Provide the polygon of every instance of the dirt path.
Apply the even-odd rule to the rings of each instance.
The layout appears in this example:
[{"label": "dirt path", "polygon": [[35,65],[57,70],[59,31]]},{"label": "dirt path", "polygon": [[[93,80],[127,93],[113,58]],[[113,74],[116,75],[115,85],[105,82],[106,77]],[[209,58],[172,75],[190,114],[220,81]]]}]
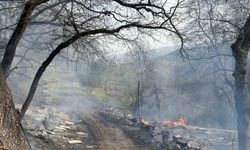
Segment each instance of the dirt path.
[{"label": "dirt path", "polygon": [[[50,97],[56,97],[61,100],[57,105],[63,104],[59,109],[70,111],[69,114],[75,113],[79,117],[84,120],[84,124],[86,123],[89,132],[91,132],[88,137],[90,141],[94,141],[94,144],[98,146],[93,148],[96,150],[146,150],[145,146],[142,143],[142,146],[139,146],[130,138],[117,126],[113,123],[109,121],[105,120],[105,117],[100,116],[99,112],[95,110],[92,106],[96,106],[100,102],[98,97],[83,94],[82,90],[78,90],[83,88],[79,81],[75,75],[76,74],[63,72],[58,74],[57,78],[58,82],[53,86],[57,88],[50,89],[46,88],[47,93],[49,93]],[[48,104],[52,103],[49,100]],[[93,143],[86,143],[92,145]],[[83,141],[87,141],[84,138]]]},{"label": "dirt path", "polygon": [[147,148],[140,146],[136,145],[131,139],[124,134],[124,132],[111,122],[110,122],[106,120],[96,112],[91,112],[93,113],[84,113],[84,119],[87,123],[97,142],[96,144],[97,144],[99,150],[147,150]]}]

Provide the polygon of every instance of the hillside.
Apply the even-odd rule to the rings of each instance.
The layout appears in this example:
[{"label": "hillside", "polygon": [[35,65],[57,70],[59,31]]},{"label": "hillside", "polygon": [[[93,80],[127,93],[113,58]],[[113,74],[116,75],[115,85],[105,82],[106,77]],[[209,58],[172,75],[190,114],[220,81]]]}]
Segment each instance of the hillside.
[{"label": "hillside", "polygon": [[[153,57],[154,69],[156,72],[156,78],[157,86],[161,89],[160,98],[161,107],[160,108],[160,113],[156,110],[155,95],[150,94],[151,90],[149,87],[143,98],[142,112],[145,117],[160,121],[161,120],[175,120],[181,117],[185,117],[189,124],[205,127],[222,128],[235,129],[235,116],[232,90],[225,79],[225,77],[228,79],[233,80],[230,72],[225,72],[220,70],[214,72],[215,67],[214,66],[217,60],[213,59],[207,60],[188,60],[181,58],[179,51],[174,51],[162,56]],[[131,103],[134,101],[131,96],[131,92],[136,91],[137,86],[136,77],[137,79],[136,69],[132,62],[123,63],[113,64],[105,67],[100,63],[96,63],[96,70],[89,71],[90,68],[85,66],[84,73],[79,72],[79,77],[83,86],[86,87],[90,86],[94,93],[95,94],[105,100],[107,104],[113,105],[114,104],[118,107],[128,110],[133,110]],[[91,85],[86,83],[86,79],[89,83],[89,77],[93,78],[96,83]],[[203,51],[198,51],[195,56],[203,54]]]}]

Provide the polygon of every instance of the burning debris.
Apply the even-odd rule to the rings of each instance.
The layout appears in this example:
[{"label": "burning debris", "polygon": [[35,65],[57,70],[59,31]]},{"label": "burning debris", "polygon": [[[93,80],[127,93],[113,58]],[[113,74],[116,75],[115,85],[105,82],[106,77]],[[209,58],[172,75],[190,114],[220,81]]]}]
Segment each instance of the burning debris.
[{"label": "burning debris", "polygon": [[177,121],[172,122],[170,121],[164,121],[160,122],[161,125],[166,126],[186,126],[186,120],[182,117]]},{"label": "burning debris", "polygon": [[156,130],[153,131],[156,131],[152,134],[156,139],[159,135],[162,137],[161,140],[157,140],[161,143],[162,143],[162,147],[168,147],[169,149],[184,150],[203,150],[207,149],[205,145],[203,143],[199,142],[198,143],[199,139],[195,139],[194,137],[191,139],[186,138],[184,137],[180,134],[171,134],[171,129],[167,128],[169,127],[176,128],[180,128],[185,129],[186,125],[186,120],[182,117],[177,121],[166,121],[160,122],[158,125],[158,129],[159,127],[158,134]]},{"label": "burning debris", "polygon": [[[178,121],[171,121],[153,122],[142,117],[140,119],[140,123],[133,121],[135,117],[130,114],[126,114],[118,111],[114,112],[115,111],[107,111],[103,110],[102,113],[104,117],[121,127],[128,135],[129,137],[134,138],[134,140],[139,142],[140,144],[143,143],[149,147],[151,146],[152,149],[159,150],[163,149],[180,150],[209,150],[232,149],[232,145],[237,145],[235,140],[236,132],[231,130],[214,129],[204,128],[187,125],[185,118],[181,117]],[[147,129],[150,128],[150,130]]]},{"label": "burning debris", "polygon": [[150,125],[151,124],[150,121],[147,120],[143,118],[141,118],[140,121],[143,125]]},{"label": "burning debris", "polygon": [[[165,126],[186,126],[186,120],[182,117],[177,121],[172,121],[174,122],[170,121],[163,121],[159,123],[160,125]],[[147,120],[143,118],[141,118],[140,121],[142,124],[147,125],[154,124],[148,120]]]}]

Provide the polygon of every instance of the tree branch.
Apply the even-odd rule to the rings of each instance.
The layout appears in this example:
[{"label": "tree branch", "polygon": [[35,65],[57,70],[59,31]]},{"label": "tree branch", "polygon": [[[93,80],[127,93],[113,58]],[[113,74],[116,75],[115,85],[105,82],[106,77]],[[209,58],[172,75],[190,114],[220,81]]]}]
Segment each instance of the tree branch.
[{"label": "tree branch", "polygon": [[11,36],[10,39],[7,44],[4,55],[2,61],[1,68],[2,66],[3,73],[5,77],[7,76],[10,69],[15,56],[17,46],[21,39],[28,25],[31,20],[31,17],[32,13],[36,7],[43,3],[44,3],[50,0],[29,0],[25,5],[23,11],[21,15],[18,23],[17,26]]},{"label": "tree branch", "polygon": [[90,35],[103,34],[112,34],[110,35],[117,33],[121,30],[123,29],[135,27],[139,28],[158,29],[151,26],[146,26],[135,23],[130,23],[132,24],[127,24],[114,29],[109,30],[104,28],[93,30],[85,31],[75,35],[66,41],[65,41],[61,43],[51,52],[49,56],[42,64],[39,68],[33,80],[27,97],[23,105],[21,110],[21,114],[20,119],[22,119],[22,118],[26,112],[33,98],[37,87],[40,79],[46,69],[55,57],[58,54],[65,48],[69,46],[75,42],[80,38],[85,37]]}]

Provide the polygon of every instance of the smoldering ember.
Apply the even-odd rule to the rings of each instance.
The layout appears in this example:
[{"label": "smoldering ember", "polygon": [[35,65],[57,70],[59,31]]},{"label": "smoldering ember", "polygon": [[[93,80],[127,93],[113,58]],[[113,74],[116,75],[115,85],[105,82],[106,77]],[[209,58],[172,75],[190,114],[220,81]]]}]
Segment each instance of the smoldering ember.
[{"label": "smoldering ember", "polygon": [[0,0],[0,52],[1,56],[0,75],[0,150],[250,150],[250,127],[249,64],[248,54],[250,43],[250,1],[246,0]]}]

